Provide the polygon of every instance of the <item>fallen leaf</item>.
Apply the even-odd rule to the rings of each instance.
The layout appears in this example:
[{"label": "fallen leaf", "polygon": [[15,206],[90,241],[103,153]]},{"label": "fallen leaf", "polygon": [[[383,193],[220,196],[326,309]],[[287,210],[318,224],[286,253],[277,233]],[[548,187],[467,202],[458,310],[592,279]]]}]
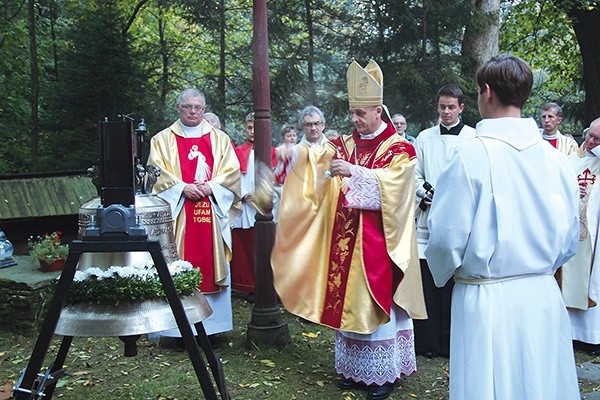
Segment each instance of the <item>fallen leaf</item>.
[{"label": "fallen leaf", "polygon": [[89,373],[89,371],[78,371],[71,374],[71,375],[75,376],[79,376],[88,375]]},{"label": "fallen leaf", "polygon": [[246,384],[241,383],[237,385],[243,388],[254,388],[259,386],[261,384],[257,383]]},{"label": "fallen leaf", "polygon": [[264,359],[259,361],[264,365],[269,367],[273,368],[277,365],[272,361],[267,359]]},{"label": "fallen leaf", "polygon": [[12,392],[14,383],[12,381],[8,381],[6,382],[0,386],[0,400],[6,400],[12,398]]},{"label": "fallen leaf", "polygon": [[322,387],[324,386],[324,382],[322,381],[317,380],[316,383],[318,386]]},{"label": "fallen leaf", "polygon": [[68,379],[59,379],[55,385],[56,389],[57,388],[65,387],[69,382]]},{"label": "fallen leaf", "polygon": [[304,336],[310,338],[317,338],[319,336],[320,332],[315,333],[311,332],[305,333],[303,331],[302,336]]}]

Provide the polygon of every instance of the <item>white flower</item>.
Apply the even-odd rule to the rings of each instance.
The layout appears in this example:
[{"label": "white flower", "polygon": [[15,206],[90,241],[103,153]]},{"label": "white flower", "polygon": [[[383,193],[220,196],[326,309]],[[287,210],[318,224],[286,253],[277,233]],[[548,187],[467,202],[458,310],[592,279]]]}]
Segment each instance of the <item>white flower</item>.
[{"label": "white flower", "polygon": [[74,281],[78,282],[83,281],[88,278],[88,274],[84,271],[77,270],[75,273],[74,280]]},{"label": "white flower", "polygon": [[[74,281],[80,282],[95,276],[97,281],[119,277],[125,279],[135,279],[146,280],[158,278],[158,273],[154,265],[140,264],[136,264],[131,266],[112,266],[105,270],[98,267],[91,267],[84,270],[77,270],[75,274]],[[192,264],[187,261],[181,260],[177,260],[168,265],[168,269],[172,277],[173,276],[192,270],[193,268]]]},{"label": "white flower", "polygon": [[192,270],[193,268],[192,264],[187,261],[181,260],[177,260],[173,262],[168,266],[169,271],[172,276],[185,272]]},{"label": "white flower", "polygon": [[91,267],[82,271],[76,271],[75,278],[75,280],[79,281],[80,280],[82,281],[88,279],[92,277],[96,277],[97,280],[101,280],[106,277],[104,271],[101,269],[97,267]]}]

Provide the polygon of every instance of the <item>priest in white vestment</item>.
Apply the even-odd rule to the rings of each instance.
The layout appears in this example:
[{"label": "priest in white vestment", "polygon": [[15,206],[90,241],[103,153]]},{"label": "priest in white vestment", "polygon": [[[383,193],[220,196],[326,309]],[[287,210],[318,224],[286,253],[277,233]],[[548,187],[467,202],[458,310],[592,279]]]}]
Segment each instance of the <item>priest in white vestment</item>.
[{"label": "priest in white vestment", "polygon": [[580,398],[568,315],[557,283],[552,274],[576,252],[579,230],[578,207],[579,191],[575,174],[566,157],[543,141],[533,119],[521,118],[521,109],[531,91],[533,75],[526,62],[515,56],[505,55],[492,58],[477,70],[478,106],[483,120],[476,125],[476,137],[463,143],[450,154],[447,167],[439,177],[428,221],[431,234],[425,253],[436,284],[442,287],[453,275],[455,280],[452,301],[450,366],[450,400],[506,400],[511,399],[575,400]]},{"label": "priest in white vestment", "polygon": [[585,136],[585,140],[578,152],[569,157],[574,167],[580,187],[580,226],[579,245],[576,255],[562,267],[562,289],[565,303],[569,309],[573,339],[593,346],[589,348],[596,356],[600,349],[600,290],[600,258],[595,256],[598,243],[598,238],[600,211],[600,117],[592,122]]},{"label": "priest in white vestment", "polygon": [[540,117],[542,128],[540,131],[544,140],[545,140],[560,152],[568,156],[577,152],[578,148],[578,145],[571,135],[562,134],[558,128],[563,118],[563,111],[561,106],[554,102],[550,102],[543,105],[540,109]]}]

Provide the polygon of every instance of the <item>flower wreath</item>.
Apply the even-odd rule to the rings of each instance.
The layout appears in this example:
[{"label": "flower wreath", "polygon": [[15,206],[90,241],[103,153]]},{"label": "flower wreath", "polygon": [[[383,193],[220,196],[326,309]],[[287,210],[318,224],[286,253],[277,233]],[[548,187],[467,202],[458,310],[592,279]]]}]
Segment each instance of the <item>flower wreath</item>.
[{"label": "flower wreath", "polygon": [[[141,264],[121,267],[113,266],[105,270],[95,267],[91,267],[81,271],[76,271],[72,286],[67,297],[67,302],[73,304],[80,302],[111,303],[117,304],[124,301],[140,301],[163,297],[166,297],[163,286],[154,265]],[[181,260],[177,260],[168,265],[177,293],[182,296],[191,295],[199,287],[202,277],[199,269],[193,267],[191,263]]]}]

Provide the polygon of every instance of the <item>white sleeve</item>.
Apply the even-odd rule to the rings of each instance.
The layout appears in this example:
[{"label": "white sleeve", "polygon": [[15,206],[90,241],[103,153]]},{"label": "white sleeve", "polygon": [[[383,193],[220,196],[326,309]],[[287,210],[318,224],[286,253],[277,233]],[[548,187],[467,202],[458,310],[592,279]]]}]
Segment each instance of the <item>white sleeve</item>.
[{"label": "white sleeve", "polygon": [[345,190],[346,207],[369,210],[381,210],[381,205],[380,192],[378,182],[375,175],[372,170],[361,166],[352,165],[350,168],[351,176],[343,180],[343,186]]},{"label": "white sleeve", "polygon": [[467,175],[464,162],[459,152],[454,149],[446,167],[439,176],[436,193],[429,212],[427,221],[430,237],[425,250],[425,255],[435,282],[438,287],[442,287],[454,274],[457,268],[461,266],[475,216],[474,214],[475,206],[470,190],[466,190],[471,184]]}]

